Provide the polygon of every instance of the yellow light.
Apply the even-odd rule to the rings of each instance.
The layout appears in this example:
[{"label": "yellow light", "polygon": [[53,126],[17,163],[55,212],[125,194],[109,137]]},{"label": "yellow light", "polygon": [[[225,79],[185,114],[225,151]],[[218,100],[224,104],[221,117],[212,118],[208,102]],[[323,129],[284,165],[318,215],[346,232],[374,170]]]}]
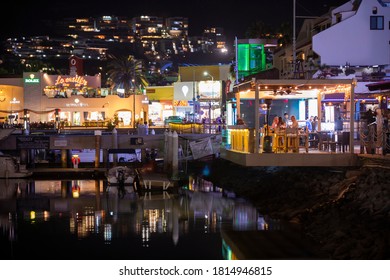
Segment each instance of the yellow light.
[{"label": "yellow light", "polygon": [[36,217],[36,212],[35,211],[31,211],[30,213],[30,217],[33,221]]},{"label": "yellow light", "polygon": [[44,216],[44,220],[47,221],[49,220],[50,216],[50,212],[46,211],[44,211],[43,216]]}]

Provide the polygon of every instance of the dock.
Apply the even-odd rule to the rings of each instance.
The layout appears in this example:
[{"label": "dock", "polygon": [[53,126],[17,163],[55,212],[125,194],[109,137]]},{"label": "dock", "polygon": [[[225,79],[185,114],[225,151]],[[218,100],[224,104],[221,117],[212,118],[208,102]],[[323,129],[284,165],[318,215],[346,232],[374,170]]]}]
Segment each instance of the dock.
[{"label": "dock", "polygon": [[[28,169],[33,172],[32,178],[37,179],[60,179],[64,180],[71,179],[81,179],[102,180],[106,179],[107,168],[60,168],[40,167],[38,168]],[[142,191],[171,191],[177,187],[177,181],[170,179],[168,175],[164,173],[158,172],[141,172],[141,170],[136,167],[136,171],[140,179],[140,185]]]},{"label": "dock", "polygon": [[29,168],[28,170],[33,172],[32,178],[37,179],[65,179],[63,180],[70,179],[104,179],[105,177],[106,168],[64,168],[58,167],[60,168],[52,167],[40,167],[36,168]]}]

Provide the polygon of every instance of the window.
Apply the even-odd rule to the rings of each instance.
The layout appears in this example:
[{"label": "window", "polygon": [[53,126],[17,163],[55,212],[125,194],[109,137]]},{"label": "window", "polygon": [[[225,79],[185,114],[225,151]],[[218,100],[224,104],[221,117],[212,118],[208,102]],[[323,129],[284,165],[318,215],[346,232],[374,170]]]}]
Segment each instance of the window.
[{"label": "window", "polygon": [[370,30],[383,30],[384,28],[384,17],[382,16],[371,16],[370,19]]},{"label": "window", "polygon": [[336,17],[336,23],[340,23],[342,19],[342,15],[341,14],[337,14]]}]

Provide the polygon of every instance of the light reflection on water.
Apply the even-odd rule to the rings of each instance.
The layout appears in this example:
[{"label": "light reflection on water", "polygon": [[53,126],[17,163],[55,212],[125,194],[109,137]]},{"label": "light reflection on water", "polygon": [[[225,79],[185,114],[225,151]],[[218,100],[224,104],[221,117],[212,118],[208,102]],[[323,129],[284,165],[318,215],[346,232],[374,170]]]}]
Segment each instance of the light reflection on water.
[{"label": "light reflection on water", "polygon": [[251,204],[240,198],[236,198],[235,194],[214,186],[209,182],[199,178],[190,177],[188,185],[175,192],[151,192],[140,196],[130,191],[121,199],[112,187],[107,193],[105,180],[39,181],[27,181],[20,179],[0,180],[0,231],[1,259],[189,259],[226,259],[226,246],[221,237],[221,230],[250,231],[280,229],[279,223],[261,215]]}]

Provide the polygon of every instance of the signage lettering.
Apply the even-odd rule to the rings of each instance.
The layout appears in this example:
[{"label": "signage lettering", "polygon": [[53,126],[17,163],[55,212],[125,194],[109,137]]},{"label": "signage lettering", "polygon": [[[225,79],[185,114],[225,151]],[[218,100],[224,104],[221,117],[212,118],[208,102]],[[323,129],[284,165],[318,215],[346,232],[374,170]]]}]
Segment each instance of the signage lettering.
[{"label": "signage lettering", "polygon": [[40,82],[39,78],[25,78],[24,82],[26,83],[35,84],[40,83]]},{"label": "signage lettering", "polygon": [[188,106],[188,104],[187,100],[174,100],[173,105],[176,106]]},{"label": "signage lettering", "polygon": [[75,103],[66,103],[65,106],[68,107],[87,107],[89,106],[88,103],[80,103],[82,102],[78,103],[77,102]]},{"label": "signage lettering", "polygon": [[55,85],[70,86],[70,83],[74,83],[76,87],[79,86],[87,86],[88,82],[82,77],[81,76],[67,77],[65,78],[61,76],[58,76],[55,82]]}]

